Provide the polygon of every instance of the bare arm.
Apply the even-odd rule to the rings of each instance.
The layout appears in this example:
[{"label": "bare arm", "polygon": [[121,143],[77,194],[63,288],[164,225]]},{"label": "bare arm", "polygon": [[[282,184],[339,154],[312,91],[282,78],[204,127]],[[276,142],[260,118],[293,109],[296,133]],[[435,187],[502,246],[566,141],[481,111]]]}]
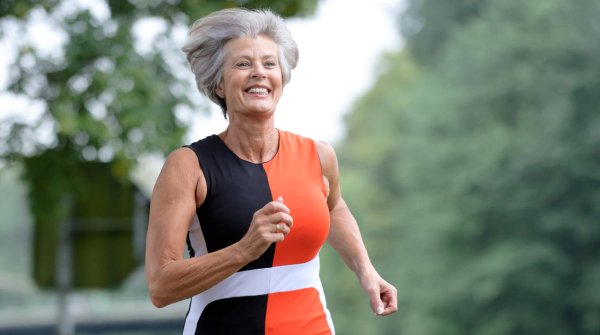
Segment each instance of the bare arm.
[{"label": "bare arm", "polygon": [[369,297],[372,310],[379,315],[388,315],[397,311],[397,292],[396,288],[381,278],[371,263],[357,223],[341,195],[339,180],[338,164],[334,149],[329,144],[322,142],[316,142],[319,155],[322,165],[325,183],[329,190],[328,197],[328,205],[330,210],[331,224],[328,241],[341,257],[344,262],[356,275],[363,289]]},{"label": "bare arm", "polygon": [[[146,250],[146,276],[152,302],[156,307],[162,307],[205,291],[237,271],[263,253],[271,243],[283,240],[292,224],[287,207],[281,202],[271,202],[255,213],[248,233],[238,242],[226,248],[201,256],[184,260],[183,253],[188,229],[197,208],[206,198],[206,182],[195,155],[190,149],[183,148],[175,151],[168,157],[158,178],[152,196]],[[278,231],[274,228],[276,223],[286,223],[285,228]]]}]

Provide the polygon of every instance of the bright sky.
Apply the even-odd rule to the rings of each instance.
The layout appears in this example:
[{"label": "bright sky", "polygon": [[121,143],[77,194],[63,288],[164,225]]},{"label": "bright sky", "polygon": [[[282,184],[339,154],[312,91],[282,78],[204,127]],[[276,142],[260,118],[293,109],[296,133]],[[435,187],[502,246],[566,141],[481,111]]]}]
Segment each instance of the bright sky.
[{"label": "bright sky", "polygon": [[[276,126],[281,129],[290,131],[309,137],[334,143],[340,141],[343,135],[343,126],[342,117],[351,107],[354,101],[369,89],[375,80],[376,67],[384,51],[397,49],[401,44],[395,23],[404,0],[371,0],[367,3],[360,1],[336,0],[321,0],[316,15],[306,19],[293,19],[286,22],[299,48],[300,58],[297,68],[292,71],[292,80],[285,88],[276,113]],[[226,128],[227,123],[223,118],[219,109],[215,106],[210,116],[196,116],[188,140],[193,141],[214,133],[218,133]]]}]

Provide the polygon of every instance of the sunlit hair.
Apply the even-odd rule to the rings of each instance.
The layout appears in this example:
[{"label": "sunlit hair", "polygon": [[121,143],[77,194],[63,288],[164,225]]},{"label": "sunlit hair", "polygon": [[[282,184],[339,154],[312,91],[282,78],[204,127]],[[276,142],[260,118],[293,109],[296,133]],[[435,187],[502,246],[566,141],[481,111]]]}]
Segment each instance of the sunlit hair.
[{"label": "sunlit hair", "polygon": [[224,45],[230,40],[241,37],[258,37],[259,35],[271,38],[278,45],[279,55],[279,63],[281,68],[283,85],[287,84],[291,78],[291,70],[295,68],[298,62],[299,54],[297,46],[281,17],[268,10],[253,10],[237,8],[217,11],[196,21],[191,27],[187,44],[182,49],[185,53],[195,77],[198,89],[221,107],[224,116],[227,117],[227,107],[224,99],[217,95],[216,91],[223,78],[224,52]]}]

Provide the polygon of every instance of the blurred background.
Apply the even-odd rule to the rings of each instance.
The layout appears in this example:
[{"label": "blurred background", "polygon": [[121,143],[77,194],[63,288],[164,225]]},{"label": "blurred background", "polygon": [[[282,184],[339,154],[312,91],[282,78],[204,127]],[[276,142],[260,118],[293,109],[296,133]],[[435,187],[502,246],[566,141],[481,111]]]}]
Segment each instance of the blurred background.
[{"label": "blurred background", "polygon": [[278,108],[277,127],[333,143],[338,153],[344,196],[357,218],[372,259],[382,276],[398,287],[400,312],[385,319],[373,316],[355,278],[328,246],[323,248],[321,275],[338,334],[496,335],[511,334],[600,334],[600,21],[599,0],[445,0],[382,0],[365,2],[336,0],[232,1],[2,0],[0,10],[0,334],[180,334],[187,307],[186,301],[158,310],[149,301],[142,264],[148,201],[152,186],[166,154],[177,147],[223,129],[227,123],[197,91],[180,48],[192,21],[217,9],[235,6],[271,9],[285,16],[302,56]]}]

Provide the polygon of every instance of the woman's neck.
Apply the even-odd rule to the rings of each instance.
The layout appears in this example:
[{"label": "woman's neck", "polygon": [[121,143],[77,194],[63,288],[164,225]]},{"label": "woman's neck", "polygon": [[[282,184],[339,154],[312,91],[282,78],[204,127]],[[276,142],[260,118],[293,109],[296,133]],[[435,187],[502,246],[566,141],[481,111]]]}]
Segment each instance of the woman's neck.
[{"label": "woman's neck", "polygon": [[279,144],[279,132],[275,129],[273,118],[266,120],[239,120],[239,118],[230,119],[229,125],[226,130],[219,135],[228,148],[234,152],[241,159],[255,163],[261,163],[271,160],[277,152]]}]

